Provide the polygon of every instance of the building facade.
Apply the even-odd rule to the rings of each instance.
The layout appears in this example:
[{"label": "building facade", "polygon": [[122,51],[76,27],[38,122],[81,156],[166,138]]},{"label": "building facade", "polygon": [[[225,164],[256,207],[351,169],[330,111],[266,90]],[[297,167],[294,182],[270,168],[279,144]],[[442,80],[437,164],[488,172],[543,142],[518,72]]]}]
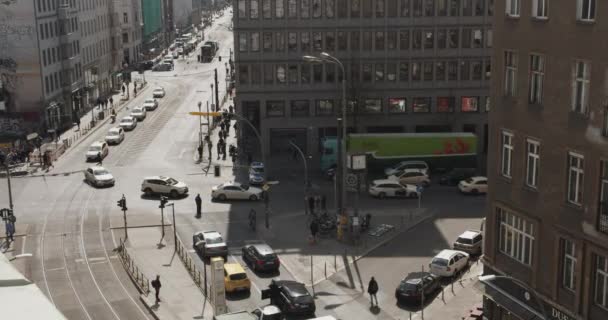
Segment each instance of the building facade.
[{"label": "building facade", "polygon": [[239,0],[234,2],[235,57],[237,81],[236,109],[262,131],[267,150],[274,155],[289,150],[289,141],[294,140],[317,160],[320,137],[337,135],[337,117],[340,113],[342,71],[336,64],[309,64],[302,60],[304,55],[318,55],[325,50],[343,63],[346,78],[349,132],[370,133],[397,132],[474,132],[480,137],[478,150],[484,150],[489,102],[490,55],[492,43],[492,0],[442,1],[424,0]]},{"label": "building facade", "polygon": [[[0,3],[0,14],[3,30],[0,34],[0,73],[3,84],[2,94],[6,111],[4,116],[23,123],[28,131],[47,132],[51,130],[59,131],[71,126],[81,114],[90,109],[98,99],[111,93],[112,89],[120,86],[120,71],[123,67],[125,55],[137,58],[141,45],[141,15],[138,0],[122,1],[87,1],[65,0],[58,1],[37,0]],[[120,24],[125,14],[136,18],[128,20],[128,25]],[[129,41],[124,44],[122,30],[129,30]]]},{"label": "building facade", "polygon": [[493,56],[495,69],[492,83],[488,167],[489,187],[484,256],[484,274],[500,276],[491,281],[481,281],[484,292],[484,316],[490,319],[608,319],[608,43],[605,39],[608,32],[608,13],[599,9],[606,3],[596,0],[548,1],[542,0],[524,1],[497,1],[494,25],[495,45]]}]

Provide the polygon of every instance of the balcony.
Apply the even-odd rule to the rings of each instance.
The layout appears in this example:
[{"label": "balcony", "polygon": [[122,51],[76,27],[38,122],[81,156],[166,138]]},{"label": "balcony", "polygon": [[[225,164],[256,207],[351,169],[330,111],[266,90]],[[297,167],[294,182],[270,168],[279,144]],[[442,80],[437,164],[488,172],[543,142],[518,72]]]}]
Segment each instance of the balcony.
[{"label": "balcony", "polygon": [[599,231],[608,234],[608,202],[606,201],[601,201],[599,205],[598,226],[597,226]]}]

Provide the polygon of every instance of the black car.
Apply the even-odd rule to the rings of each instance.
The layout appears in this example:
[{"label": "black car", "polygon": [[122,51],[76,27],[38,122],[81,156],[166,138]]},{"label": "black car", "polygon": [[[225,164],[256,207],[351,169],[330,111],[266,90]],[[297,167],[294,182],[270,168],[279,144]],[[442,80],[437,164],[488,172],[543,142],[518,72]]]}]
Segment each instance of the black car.
[{"label": "black car", "polygon": [[284,314],[295,315],[295,314],[302,315],[313,315],[316,310],[314,299],[307,290],[304,284],[295,281],[281,280],[273,280],[269,286],[270,290],[271,290],[270,303],[278,307]]},{"label": "black car", "polygon": [[412,278],[402,280],[395,292],[395,296],[398,302],[398,303],[417,302],[421,302],[423,293],[425,299],[441,287],[439,277],[430,273],[424,273]]},{"label": "black car", "polygon": [[155,62],[148,60],[139,63],[138,70],[151,70],[153,67]]},{"label": "black car", "polygon": [[269,245],[263,244],[256,244],[252,245],[248,245],[242,248],[242,255],[243,261],[249,265],[254,272],[263,271],[277,271],[280,266],[280,261],[275,253]]},{"label": "black car", "polygon": [[465,180],[471,177],[476,176],[476,168],[455,168],[441,176],[439,182],[441,185],[456,186],[460,181]]}]

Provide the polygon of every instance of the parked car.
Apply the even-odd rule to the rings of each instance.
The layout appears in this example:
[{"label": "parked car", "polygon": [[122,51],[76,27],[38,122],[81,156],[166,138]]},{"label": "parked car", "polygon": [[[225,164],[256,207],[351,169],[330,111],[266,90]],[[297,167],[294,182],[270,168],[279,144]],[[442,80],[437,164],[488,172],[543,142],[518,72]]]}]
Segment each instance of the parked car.
[{"label": "parked car", "polygon": [[428,175],[419,169],[405,169],[396,175],[392,175],[388,177],[389,180],[398,181],[400,184],[405,185],[409,184],[414,185],[421,185],[425,187],[430,186],[430,179]]},{"label": "parked car", "polygon": [[242,257],[243,261],[249,265],[254,272],[263,271],[277,271],[280,266],[280,260],[271,247],[265,244],[251,244],[253,245],[248,245],[242,248]]},{"label": "parked car", "polygon": [[148,61],[143,61],[139,63],[138,68],[138,70],[148,70],[152,69],[153,65],[154,65],[153,61],[147,60]]},{"label": "parked car", "polygon": [[478,255],[482,253],[482,243],[483,237],[481,231],[473,230],[467,230],[459,236],[453,244],[453,249],[463,251],[471,255]]},{"label": "parked car", "polygon": [[126,116],[122,118],[119,124],[119,126],[123,128],[126,131],[130,131],[134,129],[137,125],[137,120],[131,116]]},{"label": "parked car", "polygon": [[250,291],[251,283],[245,271],[242,266],[238,263],[224,263],[224,279],[225,289],[226,293],[233,293],[239,291]]},{"label": "parked car", "polygon": [[256,320],[281,320],[283,319],[283,315],[280,309],[277,307],[273,305],[268,305],[256,309],[251,312],[256,318]]},{"label": "parked car", "polygon": [[313,315],[316,310],[314,299],[307,290],[304,284],[295,281],[283,280],[275,280],[273,279],[268,287],[271,289],[270,303],[277,306],[284,314],[293,315]]},{"label": "parked car", "polygon": [[264,164],[261,162],[253,162],[250,164],[249,173],[249,183],[252,185],[261,185],[265,183],[264,174],[264,169],[265,171]]},{"label": "parked car", "polygon": [[454,168],[440,177],[439,182],[442,185],[457,186],[460,181],[465,180],[472,177],[476,174],[476,168]]},{"label": "parked car", "polygon": [[248,186],[233,182],[226,182],[228,183],[221,184],[212,188],[212,192],[211,195],[212,199],[222,201],[230,199],[238,199],[256,201],[262,198],[262,190],[258,188]]},{"label": "parked car", "polygon": [[396,164],[390,167],[385,169],[384,172],[386,176],[396,175],[400,172],[404,170],[413,169],[417,169],[423,172],[428,175],[429,173],[429,167],[427,163],[423,161],[411,160],[403,161]]},{"label": "parked car", "polygon": [[417,186],[408,184],[402,185],[398,181],[387,179],[382,179],[380,180],[374,180],[371,184],[367,192],[372,196],[382,199],[386,197],[395,197],[416,198],[418,197]]},{"label": "parked car", "polygon": [[158,103],[156,99],[154,98],[149,98],[145,100],[143,106],[147,111],[151,111],[155,110],[158,106]]},{"label": "parked car", "polygon": [[138,106],[133,108],[130,115],[134,118],[138,120],[139,122],[143,121],[146,117],[147,113],[145,108],[141,106]]},{"label": "parked car", "polygon": [[188,192],[188,187],[185,183],[181,182],[169,177],[161,176],[154,176],[150,177],[147,177],[142,181],[141,191],[143,192],[148,196],[156,194],[169,194],[172,198],[176,198],[181,195],[186,195]]},{"label": "parked car", "polygon": [[153,90],[153,98],[163,98],[165,96],[165,92],[164,88],[160,87],[158,87]]},{"label": "parked car", "polygon": [[215,231],[200,231],[193,234],[193,246],[196,251],[204,258],[217,257],[217,256],[222,257],[227,262],[228,251],[227,246],[222,236],[219,232]]},{"label": "parked car", "polygon": [[431,273],[439,276],[446,277],[451,277],[456,275],[468,266],[469,256],[466,252],[448,249],[444,249],[438,254],[433,258],[429,266]]},{"label": "parked car", "polygon": [[110,186],[114,186],[115,180],[111,173],[106,169],[100,166],[88,167],[84,172],[85,181],[90,184],[96,187]]},{"label": "parked car", "polygon": [[399,304],[400,303],[409,303],[414,302],[418,303],[424,298],[426,298],[441,288],[440,278],[433,274],[425,272],[414,278],[406,279],[401,281],[395,292],[395,296]]},{"label": "parked car", "polygon": [[106,157],[109,153],[109,149],[107,143],[104,141],[97,141],[92,144],[86,152],[86,161],[99,161]]},{"label": "parked car", "polygon": [[113,145],[120,144],[124,139],[125,135],[124,131],[122,127],[114,127],[109,130],[105,137],[105,141],[109,144],[115,144]]},{"label": "parked car", "polygon": [[169,71],[173,70],[173,65],[165,62],[163,61],[152,68],[153,73],[154,72],[158,72]]},{"label": "parked car", "polygon": [[461,181],[458,185],[459,190],[463,193],[478,194],[487,194],[487,178],[482,176],[475,176],[477,177],[472,177],[468,179]]}]

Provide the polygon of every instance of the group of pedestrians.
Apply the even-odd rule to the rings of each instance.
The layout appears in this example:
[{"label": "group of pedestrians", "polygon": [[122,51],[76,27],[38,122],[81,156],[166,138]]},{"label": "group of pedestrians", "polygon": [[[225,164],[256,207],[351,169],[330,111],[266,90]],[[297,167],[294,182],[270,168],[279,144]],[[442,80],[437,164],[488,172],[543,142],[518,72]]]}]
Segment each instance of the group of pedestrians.
[{"label": "group of pedestrians", "polygon": [[113,107],[114,105],[113,97],[111,95],[109,99],[105,97],[104,98],[100,97],[98,97],[97,102],[97,106],[102,108],[102,110],[106,110],[108,106]]}]

